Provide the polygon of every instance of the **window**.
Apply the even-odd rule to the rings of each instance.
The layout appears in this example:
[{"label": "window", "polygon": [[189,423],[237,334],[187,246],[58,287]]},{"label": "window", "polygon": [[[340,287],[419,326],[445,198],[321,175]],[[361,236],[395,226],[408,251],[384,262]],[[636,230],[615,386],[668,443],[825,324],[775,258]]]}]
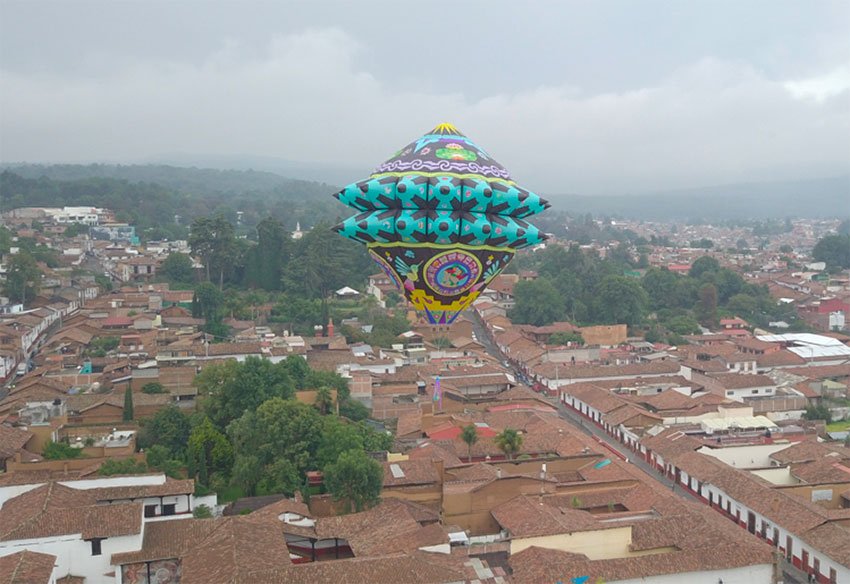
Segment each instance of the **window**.
[{"label": "window", "polygon": [[837,582],[837,573],[835,569],[834,568],[830,568],[829,580],[830,584],[836,584]]},{"label": "window", "polygon": [[90,539],[92,551],[92,556],[98,556],[102,555],[102,547],[101,543],[103,538],[95,538],[91,540]]},{"label": "window", "polygon": [[156,515],[157,505],[153,504],[151,505],[145,505],[144,508],[144,517],[155,517]]},{"label": "window", "polygon": [[759,390],[757,389],[753,389],[752,392],[752,394],[758,394],[759,392]]},{"label": "window", "polygon": [[176,513],[176,504],[164,504],[163,507],[163,513],[162,511],[163,516],[168,516],[177,514]]}]

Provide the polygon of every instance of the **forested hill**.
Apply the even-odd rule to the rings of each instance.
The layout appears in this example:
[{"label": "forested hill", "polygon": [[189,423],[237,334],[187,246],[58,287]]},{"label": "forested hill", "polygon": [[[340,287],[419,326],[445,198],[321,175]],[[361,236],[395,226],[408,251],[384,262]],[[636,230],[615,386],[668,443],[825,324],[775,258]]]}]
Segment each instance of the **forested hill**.
[{"label": "forested hill", "polygon": [[266,191],[282,188],[284,192],[298,192],[304,194],[325,194],[333,192],[335,188],[322,183],[293,179],[269,172],[250,170],[230,170],[162,165],[130,165],[96,164],[85,165],[63,164],[50,165],[34,164],[4,165],[4,169],[26,178],[37,179],[42,177],[62,181],[71,181],[90,178],[111,178],[133,183],[144,182],[153,183],[183,192],[200,194],[215,193],[228,193],[237,194],[255,191]]},{"label": "forested hill", "polygon": [[[136,225],[138,234],[147,239],[186,237],[188,224],[197,217],[222,214],[242,232],[251,234],[255,225],[268,215],[278,219],[291,231],[299,221],[304,229],[322,221],[333,222],[347,214],[345,208],[331,196],[335,188],[324,184],[288,179],[267,173],[189,169],[170,167],[121,167],[93,165],[89,166],[26,167],[29,174],[38,174],[39,178],[29,178],[8,169],[0,173],[0,211],[29,206],[89,205],[109,208],[115,211],[118,220]],[[74,173],[94,172],[101,167],[107,174],[119,168],[134,169],[139,179],[94,176],[70,179],[50,178],[51,172],[72,177]],[[237,180],[241,174],[246,178],[243,184]],[[241,221],[237,221],[237,212],[242,212]],[[42,168],[44,172],[36,173],[35,168]],[[273,185],[271,176],[280,182]]]}]

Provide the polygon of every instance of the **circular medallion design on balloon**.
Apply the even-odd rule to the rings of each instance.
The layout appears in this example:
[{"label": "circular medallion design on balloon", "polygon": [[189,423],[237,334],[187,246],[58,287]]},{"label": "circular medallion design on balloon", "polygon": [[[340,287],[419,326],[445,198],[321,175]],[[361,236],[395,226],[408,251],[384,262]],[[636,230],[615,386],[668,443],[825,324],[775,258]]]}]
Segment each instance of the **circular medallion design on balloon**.
[{"label": "circular medallion design on balloon", "polygon": [[460,294],[470,289],[478,280],[482,270],[480,261],[473,255],[460,250],[443,252],[434,257],[426,263],[424,270],[425,281],[434,291],[446,296],[452,296]]},{"label": "circular medallion design on balloon", "polygon": [[376,252],[370,249],[369,253],[373,260],[378,264],[382,271],[386,274],[396,287],[397,289],[402,290],[402,285],[389,262]]}]

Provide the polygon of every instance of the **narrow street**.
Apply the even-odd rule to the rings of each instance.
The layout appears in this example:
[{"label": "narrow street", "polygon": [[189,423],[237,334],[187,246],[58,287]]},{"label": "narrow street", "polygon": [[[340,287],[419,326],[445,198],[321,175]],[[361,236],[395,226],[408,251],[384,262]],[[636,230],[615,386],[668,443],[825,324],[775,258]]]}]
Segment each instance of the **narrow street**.
[{"label": "narrow street", "polygon": [[[630,463],[640,469],[652,479],[660,483],[684,499],[694,502],[702,502],[693,495],[682,488],[674,487],[674,481],[660,474],[645,461],[636,455],[598,426],[567,407],[557,399],[541,395],[557,409],[561,417],[575,426],[581,431],[604,442],[607,446],[621,454]],[[478,314],[471,310],[470,314],[476,339],[498,362],[503,363],[504,359],[497,347],[489,337]],[[783,577],[781,584],[807,584],[807,575],[782,558],[780,561]],[[515,377],[519,380],[523,377],[517,371],[511,370]]]}]

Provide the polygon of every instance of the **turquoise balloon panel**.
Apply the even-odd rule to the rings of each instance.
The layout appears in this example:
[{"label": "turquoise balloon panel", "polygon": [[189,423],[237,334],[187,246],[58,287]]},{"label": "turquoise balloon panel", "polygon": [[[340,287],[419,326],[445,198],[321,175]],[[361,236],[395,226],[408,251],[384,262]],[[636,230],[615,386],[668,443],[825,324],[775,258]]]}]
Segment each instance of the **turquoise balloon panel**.
[{"label": "turquoise balloon panel", "polygon": [[456,178],[448,177],[431,177],[429,181],[427,205],[429,209],[433,209],[450,211],[455,208],[456,202],[460,200],[461,190],[461,180]]},{"label": "turquoise balloon panel", "polygon": [[427,241],[427,211],[423,210],[416,210],[402,209],[397,212],[395,216],[395,230],[396,240],[407,243],[417,243]]}]

